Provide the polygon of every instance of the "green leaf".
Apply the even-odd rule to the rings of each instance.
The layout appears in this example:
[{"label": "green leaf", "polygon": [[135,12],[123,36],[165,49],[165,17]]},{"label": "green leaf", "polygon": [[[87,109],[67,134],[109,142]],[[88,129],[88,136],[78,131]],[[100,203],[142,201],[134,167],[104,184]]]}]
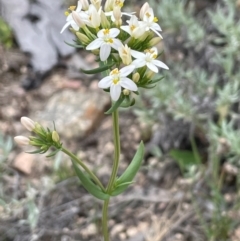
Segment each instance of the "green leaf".
[{"label": "green leaf", "polygon": [[32,154],[42,153],[42,151],[44,150],[39,149],[34,151],[28,152],[25,153]]},{"label": "green leaf", "polygon": [[87,74],[93,74],[100,73],[107,70],[111,68],[115,63],[112,63],[107,65],[101,66],[100,67],[90,70],[79,69],[84,73]]},{"label": "green leaf", "polygon": [[172,158],[178,163],[182,171],[191,166],[194,165],[198,164],[198,162],[195,157],[193,152],[192,151],[180,150],[174,149],[169,152],[169,153]]},{"label": "green leaf", "polygon": [[57,154],[60,150],[61,149],[57,149],[51,153],[50,154],[46,156],[48,158],[53,156]]},{"label": "green leaf", "polygon": [[143,142],[141,142],[135,155],[132,161],[125,171],[124,172],[117,180],[115,186],[116,186],[114,190],[111,193],[112,196],[115,196],[120,194],[125,191],[128,187],[133,181],[134,177],[135,177],[142,164],[143,159],[144,155],[144,146]]},{"label": "green leaf", "polygon": [[129,96],[127,96],[126,95],[125,100],[120,106],[120,107],[127,108],[133,106],[135,104],[135,100],[133,97],[131,100]]},{"label": "green leaf", "polygon": [[84,48],[84,46],[75,44],[67,43],[69,42],[64,41],[66,44],[72,47],[79,48]]},{"label": "green leaf", "polygon": [[106,200],[110,198],[110,196],[106,193],[101,190],[98,186],[94,184],[89,177],[85,175],[74,161],[75,160],[72,160],[73,166],[76,173],[82,184],[87,191],[95,197],[101,200]]},{"label": "green leaf", "polygon": [[105,114],[110,114],[114,112],[119,106],[120,108],[120,106],[124,100],[124,96],[122,94],[119,99],[115,102],[114,101],[111,107],[108,111],[105,112]]},{"label": "green leaf", "polygon": [[150,84],[153,84],[158,82],[162,80],[163,78],[164,80],[164,76],[161,77],[154,80],[151,80]]}]

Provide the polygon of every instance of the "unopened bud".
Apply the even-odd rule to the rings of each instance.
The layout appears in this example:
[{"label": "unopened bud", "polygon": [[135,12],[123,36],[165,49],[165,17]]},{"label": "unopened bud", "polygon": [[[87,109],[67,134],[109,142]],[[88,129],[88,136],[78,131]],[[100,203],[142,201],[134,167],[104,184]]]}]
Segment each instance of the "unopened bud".
[{"label": "unopened bud", "polygon": [[72,13],[72,17],[75,22],[80,28],[84,26],[85,26],[85,24],[79,15],[76,11],[73,11]]},{"label": "unopened bud", "polygon": [[116,6],[115,6],[113,10],[113,15],[114,17],[116,22],[119,22],[120,21],[122,16],[121,9],[120,7]]},{"label": "unopened bud", "polygon": [[135,83],[137,83],[138,82],[140,78],[140,74],[137,72],[135,73],[134,73],[132,78]]},{"label": "unopened bud", "polygon": [[59,139],[59,134],[55,131],[53,131],[52,134],[52,140],[55,142],[59,142],[60,138]]},{"label": "unopened bud", "polygon": [[82,9],[85,11],[87,11],[89,7],[89,3],[88,0],[80,0],[80,1],[82,5]]},{"label": "unopened bud", "polygon": [[114,0],[107,0],[104,7],[105,11],[108,12],[113,10]]},{"label": "unopened bud", "polygon": [[92,4],[96,7],[96,8],[98,11],[101,6],[101,4],[102,0],[90,0]]},{"label": "unopened bud", "polygon": [[104,12],[102,10],[100,15],[101,19],[101,24],[104,29],[109,29],[111,27],[110,23],[107,18]]},{"label": "unopened bud", "polygon": [[119,54],[122,60],[125,65],[130,65],[132,62],[131,50],[126,43],[124,47],[123,44],[120,48],[119,46],[118,52],[119,50]]},{"label": "unopened bud", "polygon": [[33,131],[33,130],[35,127],[35,122],[29,118],[27,117],[21,117],[21,124],[29,131]]},{"label": "unopened bud", "polygon": [[30,141],[29,138],[28,138],[24,136],[18,136],[14,137],[15,142],[19,145],[24,146],[28,146]]},{"label": "unopened bud", "polygon": [[141,20],[142,18],[142,21],[145,14],[148,10],[150,7],[148,3],[146,2],[142,7],[139,14]]},{"label": "unopened bud", "polygon": [[153,47],[159,43],[159,42],[163,39],[159,37],[155,37],[149,41],[148,45],[149,49],[151,47]]},{"label": "unopened bud", "polygon": [[80,41],[84,44],[88,44],[92,41],[84,34],[79,32],[76,32],[76,35]]},{"label": "unopened bud", "polygon": [[123,92],[124,95],[126,96],[130,95],[130,91],[128,89],[124,89]]},{"label": "unopened bud", "polygon": [[148,71],[145,75],[146,78],[147,76],[147,79],[151,80],[156,73],[152,71]]}]

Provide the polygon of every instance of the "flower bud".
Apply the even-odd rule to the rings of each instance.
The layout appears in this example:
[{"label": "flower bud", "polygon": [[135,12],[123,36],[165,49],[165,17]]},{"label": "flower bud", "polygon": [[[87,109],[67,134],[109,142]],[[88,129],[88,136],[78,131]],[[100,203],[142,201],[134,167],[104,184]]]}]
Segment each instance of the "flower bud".
[{"label": "flower bud", "polygon": [[91,27],[96,28],[98,28],[100,26],[101,22],[101,18],[95,6],[94,5],[90,5],[88,12],[89,12],[90,19],[90,23]]},{"label": "flower bud", "polygon": [[105,11],[108,12],[113,10],[114,0],[107,0],[104,7]]},{"label": "flower bud", "polygon": [[80,28],[84,26],[85,26],[85,24],[79,15],[76,11],[73,11],[72,13],[72,17],[75,22]]},{"label": "flower bud", "polygon": [[132,80],[136,83],[138,82],[140,78],[140,74],[137,72],[133,74]]},{"label": "flower bud", "polygon": [[52,140],[55,142],[59,142],[60,138],[59,139],[59,134],[55,131],[53,131],[52,134]]},{"label": "flower bud", "polygon": [[80,41],[84,44],[86,44],[86,45],[90,43],[91,41],[85,34],[78,32],[76,32],[76,35]]},{"label": "flower bud", "polygon": [[33,130],[35,127],[35,122],[29,118],[27,117],[21,117],[21,124],[29,131],[33,131]]},{"label": "flower bud", "polygon": [[146,2],[142,7],[139,14],[140,19],[142,19],[142,21],[145,14],[149,9],[150,7],[148,3]]},{"label": "flower bud", "polygon": [[128,89],[124,89],[123,92],[124,95],[126,96],[130,95],[130,91]]},{"label": "flower bud", "polygon": [[119,22],[120,21],[122,16],[121,9],[119,6],[115,6],[113,10],[113,15],[114,17],[116,22]]},{"label": "flower bud", "polygon": [[152,71],[148,71],[145,75],[146,78],[147,76],[147,79],[151,80],[156,73]]},{"label": "flower bud", "polygon": [[155,37],[153,38],[149,41],[148,45],[149,49],[151,47],[153,47],[159,43],[159,42],[163,39],[159,37]]},{"label": "flower bud", "polygon": [[98,11],[100,9],[102,0],[90,0],[91,2],[96,8]]},{"label": "flower bud", "polygon": [[87,11],[89,7],[89,3],[88,0],[80,0],[80,2],[82,5],[82,9],[85,11]]},{"label": "flower bud", "polygon": [[111,27],[110,23],[107,18],[104,12],[101,10],[100,19],[101,17],[101,24],[104,29],[109,29]]},{"label": "flower bud", "polygon": [[15,142],[19,145],[24,146],[28,146],[30,141],[29,138],[28,138],[24,136],[18,136],[14,137]]},{"label": "flower bud", "polygon": [[119,54],[122,60],[125,65],[130,65],[132,62],[131,50],[126,43],[125,46],[123,46],[119,47],[118,52],[119,50]]}]

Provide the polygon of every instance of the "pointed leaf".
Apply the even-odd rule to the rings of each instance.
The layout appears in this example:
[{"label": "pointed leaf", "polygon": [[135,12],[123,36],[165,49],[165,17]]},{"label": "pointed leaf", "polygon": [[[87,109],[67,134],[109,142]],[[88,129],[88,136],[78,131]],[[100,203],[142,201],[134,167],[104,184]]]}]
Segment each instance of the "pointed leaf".
[{"label": "pointed leaf", "polygon": [[65,41],[64,41],[66,44],[72,47],[77,48],[84,48],[84,46],[76,44],[72,44]]},{"label": "pointed leaf", "polygon": [[40,149],[37,150],[29,152],[25,152],[29,154],[34,154],[41,153],[43,151]]},{"label": "pointed leaf", "polygon": [[151,80],[150,84],[153,84],[158,82],[162,80],[163,78],[164,80],[164,76],[163,76],[159,78],[154,80]]},{"label": "pointed leaf", "polygon": [[57,154],[60,150],[61,149],[57,149],[51,153],[50,154],[46,156],[48,158],[53,156]]},{"label": "pointed leaf", "polygon": [[112,63],[107,65],[101,66],[100,67],[90,70],[79,69],[84,73],[87,74],[93,74],[100,73],[107,70],[111,68],[115,63]]},{"label": "pointed leaf", "polygon": [[110,196],[102,191],[101,189],[92,182],[90,178],[89,178],[85,175],[74,161],[75,160],[72,160],[73,166],[76,173],[82,184],[87,191],[95,197],[101,200],[106,200],[110,198]]}]

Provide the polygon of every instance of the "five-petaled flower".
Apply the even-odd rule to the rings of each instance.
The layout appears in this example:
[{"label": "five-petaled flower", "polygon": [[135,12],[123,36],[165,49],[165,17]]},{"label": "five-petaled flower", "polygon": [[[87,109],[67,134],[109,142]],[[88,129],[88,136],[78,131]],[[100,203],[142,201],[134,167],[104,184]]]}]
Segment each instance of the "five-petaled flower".
[{"label": "five-petaled flower", "polygon": [[133,72],[136,66],[130,65],[118,70],[117,68],[111,71],[109,76],[105,77],[98,83],[98,87],[103,89],[107,89],[110,88],[110,94],[113,101],[117,101],[121,95],[122,87],[131,91],[137,91],[137,85],[130,79],[127,76]]},{"label": "five-petaled flower", "polygon": [[122,42],[119,39],[115,38],[119,35],[120,31],[120,30],[116,28],[111,28],[113,29],[104,29],[100,30],[97,34],[98,38],[96,39],[92,42],[85,48],[88,50],[94,50],[100,48],[100,57],[101,61],[106,61],[109,56],[111,52],[111,48],[114,48],[115,50],[119,50],[117,49],[122,46]]},{"label": "five-petaled flower", "polygon": [[145,66],[146,66],[151,70],[156,73],[158,73],[158,67],[166,69],[169,69],[167,65],[160,61],[156,59],[158,55],[158,52],[156,47],[153,47],[153,48],[145,50],[145,53],[140,52],[133,50],[131,50],[131,53],[134,58],[137,58],[131,63],[137,67],[138,68]]},{"label": "five-petaled flower", "polygon": [[[64,32],[64,30],[70,26],[75,30],[77,30],[75,31],[79,30],[79,27],[74,20],[72,16],[72,13],[70,13],[66,12],[67,18],[66,20],[67,22],[63,27],[60,33]],[[78,3],[77,7],[75,6],[70,6],[69,9],[71,12],[74,11],[78,13],[81,13],[82,9],[82,5],[80,1],[78,1]]]}]

